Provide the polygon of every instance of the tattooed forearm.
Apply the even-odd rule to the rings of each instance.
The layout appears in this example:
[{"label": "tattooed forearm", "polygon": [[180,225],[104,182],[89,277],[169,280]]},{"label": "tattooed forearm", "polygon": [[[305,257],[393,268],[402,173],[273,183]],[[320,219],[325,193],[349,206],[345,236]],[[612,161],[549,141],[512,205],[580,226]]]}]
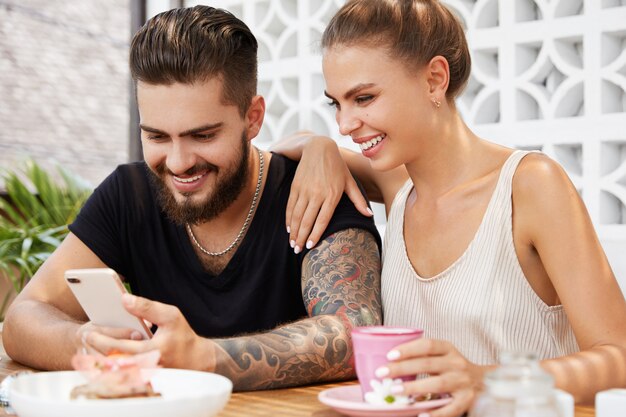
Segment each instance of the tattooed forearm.
[{"label": "tattooed forearm", "polygon": [[303,296],[310,318],[277,328],[267,333],[237,338],[213,340],[219,347],[215,371],[232,379],[236,390],[269,389],[325,381],[354,378],[350,332],[353,326],[380,324],[382,318],[380,296],[380,258],[376,241],[370,233],[359,229],[349,229],[337,233],[327,238],[307,254],[302,269],[302,284]]},{"label": "tattooed forearm", "polygon": [[346,363],[351,354],[351,348],[343,324],[334,316],[320,316],[281,327],[268,333],[231,339],[214,340],[225,353],[222,358],[218,358],[215,371],[230,378],[233,382],[236,390],[270,389],[322,381],[345,379],[353,377],[352,369]]}]

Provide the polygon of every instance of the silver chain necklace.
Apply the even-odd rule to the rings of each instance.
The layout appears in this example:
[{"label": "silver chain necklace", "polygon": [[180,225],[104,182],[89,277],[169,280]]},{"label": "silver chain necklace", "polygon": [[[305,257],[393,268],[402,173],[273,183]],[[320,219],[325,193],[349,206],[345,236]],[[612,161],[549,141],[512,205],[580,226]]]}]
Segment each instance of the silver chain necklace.
[{"label": "silver chain necklace", "polygon": [[250,209],[242,227],[235,239],[227,248],[219,252],[212,252],[207,250],[199,243],[194,234],[189,223],[186,223],[186,227],[189,234],[198,249],[207,255],[212,256],[221,256],[232,250],[240,241],[249,224],[256,207],[261,187],[264,168],[264,159],[262,151],[257,149],[259,156],[259,173],[255,191],[252,201]]}]

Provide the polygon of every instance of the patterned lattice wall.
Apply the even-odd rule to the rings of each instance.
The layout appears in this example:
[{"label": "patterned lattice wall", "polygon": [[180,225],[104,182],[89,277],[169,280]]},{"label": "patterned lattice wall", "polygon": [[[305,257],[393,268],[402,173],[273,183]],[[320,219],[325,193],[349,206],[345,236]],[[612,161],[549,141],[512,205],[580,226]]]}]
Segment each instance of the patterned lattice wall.
[{"label": "patterned lattice wall", "polygon": [[[474,61],[471,81],[458,104],[464,119],[480,136],[508,146],[543,150],[563,165],[582,195],[615,271],[626,293],[626,149],[626,0],[445,0],[464,22]],[[211,0],[209,4],[228,9],[248,23],[260,41],[260,92],[266,97],[268,108],[265,126],[256,144],[265,148],[275,139],[301,127],[336,136],[342,145],[352,147],[351,141],[339,136],[332,111],[326,104],[318,43],[323,27],[344,0]],[[377,221],[384,222],[378,210]]]}]

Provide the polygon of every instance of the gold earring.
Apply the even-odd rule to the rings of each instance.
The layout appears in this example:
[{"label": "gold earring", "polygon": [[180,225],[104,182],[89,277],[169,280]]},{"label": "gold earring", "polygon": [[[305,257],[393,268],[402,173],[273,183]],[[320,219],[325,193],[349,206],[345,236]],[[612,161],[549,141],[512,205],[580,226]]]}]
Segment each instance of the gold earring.
[{"label": "gold earring", "polygon": [[432,98],[432,101],[436,108],[440,108],[441,104],[441,102],[434,98]]}]

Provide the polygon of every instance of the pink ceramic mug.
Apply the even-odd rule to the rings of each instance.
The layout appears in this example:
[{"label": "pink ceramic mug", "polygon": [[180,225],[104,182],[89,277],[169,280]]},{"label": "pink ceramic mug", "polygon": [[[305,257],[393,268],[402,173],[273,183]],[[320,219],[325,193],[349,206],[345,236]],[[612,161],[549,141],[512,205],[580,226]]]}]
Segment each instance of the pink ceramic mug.
[{"label": "pink ceramic mug", "polygon": [[[386,356],[388,352],[397,346],[423,336],[423,330],[414,328],[385,326],[372,326],[370,327],[357,327],[352,330],[352,340],[355,358],[355,363],[357,376],[360,383],[363,395],[368,392],[373,390],[370,384],[371,380],[381,380],[375,376],[375,371],[380,367],[386,365],[389,361]],[[406,381],[416,378],[409,376],[401,378]]]}]

